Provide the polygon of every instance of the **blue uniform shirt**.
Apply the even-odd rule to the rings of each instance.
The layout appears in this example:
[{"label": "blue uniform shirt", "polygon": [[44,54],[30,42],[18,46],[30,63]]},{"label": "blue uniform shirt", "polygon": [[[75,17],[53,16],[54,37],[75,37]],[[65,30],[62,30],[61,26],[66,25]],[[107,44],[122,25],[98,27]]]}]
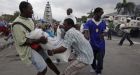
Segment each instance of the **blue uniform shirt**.
[{"label": "blue uniform shirt", "polygon": [[104,33],[105,29],[106,29],[106,25],[105,21],[102,20],[99,24],[100,25],[96,25],[96,22],[95,24],[93,20],[91,20],[87,21],[87,22],[84,26],[84,30],[89,30],[90,36],[90,43],[93,49],[94,51],[94,49],[97,50],[105,50],[105,42],[104,38],[101,38],[101,34]]}]

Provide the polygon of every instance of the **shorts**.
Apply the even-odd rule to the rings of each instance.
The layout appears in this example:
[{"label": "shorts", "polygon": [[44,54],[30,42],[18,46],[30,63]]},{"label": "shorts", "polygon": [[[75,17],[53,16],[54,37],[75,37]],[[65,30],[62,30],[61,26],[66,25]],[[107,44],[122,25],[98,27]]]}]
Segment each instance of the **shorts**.
[{"label": "shorts", "polygon": [[[39,72],[45,71],[43,70],[47,68],[47,65],[44,59],[48,59],[47,58],[46,54],[45,56],[43,52],[39,52],[39,54],[37,51],[33,50],[30,52],[32,52],[31,55],[31,59],[32,63]],[[44,56],[46,57],[41,57]],[[45,52],[45,51],[44,50],[44,52]],[[41,55],[41,53],[42,53],[42,54]]]}]

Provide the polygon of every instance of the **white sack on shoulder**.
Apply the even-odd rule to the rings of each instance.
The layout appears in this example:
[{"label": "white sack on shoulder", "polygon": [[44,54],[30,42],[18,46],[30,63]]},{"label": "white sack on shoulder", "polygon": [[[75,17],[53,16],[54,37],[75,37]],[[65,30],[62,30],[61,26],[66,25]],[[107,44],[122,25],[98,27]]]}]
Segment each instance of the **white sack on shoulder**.
[{"label": "white sack on shoulder", "polygon": [[41,29],[37,29],[36,27],[36,29],[27,34],[26,35],[27,38],[34,39],[40,39],[43,35],[44,31]]}]

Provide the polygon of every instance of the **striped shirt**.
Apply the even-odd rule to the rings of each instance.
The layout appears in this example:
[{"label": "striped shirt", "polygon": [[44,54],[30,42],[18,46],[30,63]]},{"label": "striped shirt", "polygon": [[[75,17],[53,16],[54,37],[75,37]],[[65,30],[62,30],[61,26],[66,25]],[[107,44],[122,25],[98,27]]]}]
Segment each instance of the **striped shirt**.
[{"label": "striped shirt", "polygon": [[93,60],[94,56],[93,58],[93,53],[90,43],[89,44],[88,40],[86,40],[82,33],[74,28],[70,28],[72,29],[69,29],[66,33],[64,37],[64,43],[63,47],[68,48],[72,48],[70,47],[74,48],[74,52],[76,53],[77,57],[76,59],[81,62],[85,63],[86,64],[92,64]]}]

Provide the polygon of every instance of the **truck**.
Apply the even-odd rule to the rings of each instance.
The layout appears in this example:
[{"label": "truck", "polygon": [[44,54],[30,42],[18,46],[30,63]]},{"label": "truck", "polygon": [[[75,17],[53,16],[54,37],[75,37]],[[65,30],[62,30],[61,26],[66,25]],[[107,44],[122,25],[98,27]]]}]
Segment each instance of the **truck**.
[{"label": "truck", "polygon": [[[114,16],[114,27],[115,25],[114,31],[117,36],[123,36],[124,32],[120,29],[120,26],[121,24],[126,22],[126,19],[130,17],[129,15],[116,15],[118,16]],[[133,19],[129,22],[131,22],[131,26],[133,27],[131,30],[130,34],[133,38],[134,37],[140,36],[140,17],[135,18],[137,19]]]}]

